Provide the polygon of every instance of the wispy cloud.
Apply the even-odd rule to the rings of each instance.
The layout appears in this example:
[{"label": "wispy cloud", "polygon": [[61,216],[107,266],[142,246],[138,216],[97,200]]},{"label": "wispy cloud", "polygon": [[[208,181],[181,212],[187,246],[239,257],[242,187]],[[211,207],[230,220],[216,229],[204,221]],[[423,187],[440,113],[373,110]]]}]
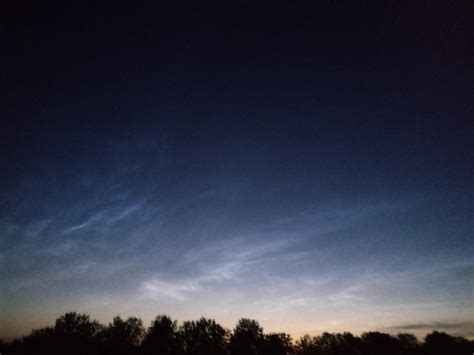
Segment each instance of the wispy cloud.
[{"label": "wispy cloud", "polygon": [[474,321],[438,321],[440,322],[411,323],[403,324],[392,326],[385,328],[390,331],[405,332],[421,332],[425,333],[436,330],[439,331],[445,331],[451,333],[455,335],[462,336],[470,338],[474,338]]},{"label": "wispy cloud", "polygon": [[108,220],[107,224],[114,224],[123,219],[126,218],[136,212],[141,208],[143,203],[139,203],[128,207],[124,209],[117,215],[112,217]]},{"label": "wispy cloud", "polygon": [[[17,292],[31,293],[45,304],[49,301],[49,288],[60,295],[80,282],[88,287],[87,294],[78,294],[74,302],[103,310],[101,299],[107,300],[109,310],[142,308],[144,317],[158,306],[166,305],[172,314],[185,319],[201,312],[223,320],[238,317],[246,314],[257,318],[279,330],[308,332],[330,330],[368,329],[387,325],[387,319],[412,328],[425,326],[430,331],[429,323],[411,324],[404,322],[412,320],[429,321],[432,313],[441,314],[440,319],[449,319],[449,312],[461,314],[459,303],[467,301],[473,265],[455,253],[439,252],[435,263],[425,258],[407,258],[416,248],[407,248],[403,254],[407,259],[400,263],[399,245],[393,242],[405,217],[407,203],[341,202],[301,207],[286,211],[278,210],[249,218],[226,212],[215,214],[214,202],[224,200],[231,191],[211,189],[190,198],[160,201],[155,195],[141,200],[118,182],[117,190],[66,213],[54,215],[54,222],[39,223],[26,231],[19,225],[8,233],[12,240],[24,234],[44,237],[44,244],[38,242],[39,238],[23,238],[21,252],[9,254],[17,274],[6,286],[12,303]],[[229,204],[242,203],[245,194],[234,193]],[[452,328],[435,327],[461,334],[467,327],[456,329],[453,322]],[[129,194],[121,198],[108,198],[123,190]],[[75,216],[75,223],[70,223],[71,214]],[[374,220],[376,227],[366,228]],[[41,279],[32,270],[41,272]],[[321,328],[315,329],[315,319]],[[377,242],[381,252],[374,247]]]},{"label": "wispy cloud", "polygon": [[145,281],[141,286],[142,294],[144,298],[149,298],[153,299],[165,297],[170,298],[174,300],[185,300],[190,293],[197,291],[201,289],[199,282],[188,280],[184,282],[172,282],[161,280],[156,278],[151,280]]},{"label": "wispy cloud", "polygon": [[144,298],[157,299],[164,297],[179,300],[183,300],[189,297],[192,293],[205,292],[210,292],[224,282],[233,282],[234,286],[244,279],[247,274],[258,268],[262,269],[268,263],[274,262],[273,254],[283,251],[295,242],[285,240],[262,243],[258,245],[250,245],[244,238],[234,238],[236,239],[215,242],[201,248],[195,248],[184,255],[177,264],[182,269],[194,269],[192,275],[187,277],[174,277],[172,281],[166,280],[160,275],[155,275],[142,282],[140,288]]},{"label": "wispy cloud", "polygon": [[135,204],[122,209],[112,208],[99,211],[95,213],[91,216],[81,223],[67,228],[64,232],[69,233],[94,226],[111,226],[128,217],[142,208],[143,202]]},{"label": "wispy cloud", "polygon": [[105,215],[105,211],[101,211],[96,213],[90,217],[85,221],[84,222],[77,225],[74,225],[70,227],[65,230],[65,233],[69,233],[82,229],[89,227],[94,224],[99,223],[103,220],[103,216]]},{"label": "wispy cloud", "polygon": [[335,306],[355,306],[355,305],[365,301],[365,299],[361,292],[363,287],[362,285],[358,284],[354,285],[350,285],[342,288],[329,295],[328,298],[331,304]]}]

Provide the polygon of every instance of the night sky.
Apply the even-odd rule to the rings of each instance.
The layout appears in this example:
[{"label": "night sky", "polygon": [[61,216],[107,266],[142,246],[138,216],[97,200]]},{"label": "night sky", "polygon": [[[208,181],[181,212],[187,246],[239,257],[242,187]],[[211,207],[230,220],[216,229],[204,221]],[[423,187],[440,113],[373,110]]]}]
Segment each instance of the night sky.
[{"label": "night sky", "polygon": [[68,310],[82,311],[107,324],[116,315],[141,317],[146,325],[158,314],[168,314],[181,321],[207,316],[231,328],[241,316],[258,319],[266,331],[286,331],[294,336],[332,331],[407,331],[421,336],[434,329],[474,338],[474,39],[474,5],[468,1],[387,3],[375,5],[322,1],[318,7],[302,2],[271,3],[239,1],[203,5],[200,1],[150,7],[99,6],[84,1],[58,8],[27,2],[2,11],[1,49],[0,334],[7,338],[28,334],[32,328],[43,327]]}]

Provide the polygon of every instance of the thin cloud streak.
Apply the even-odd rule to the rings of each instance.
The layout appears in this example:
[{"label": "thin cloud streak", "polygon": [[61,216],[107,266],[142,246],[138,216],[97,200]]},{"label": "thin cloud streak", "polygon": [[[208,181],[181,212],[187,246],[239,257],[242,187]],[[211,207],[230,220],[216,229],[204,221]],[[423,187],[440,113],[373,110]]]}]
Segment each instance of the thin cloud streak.
[{"label": "thin cloud streak", "polygon": [[388,331],[397,332],[412,332],[424,334],[434,331],[444,331],[454,335],[469,338],[474,338],[474,321],[438,321],[440,322],[422,323],[413,323],[396,325],[384,328]]},{"label": "thin cloud streak", "polygon": [[159,298],[163,296],[174,298],[180,301],[186,299],[189,294],[195,292],[213,292],[218,284],[225,281],[237,282],[240,279],[248,272],[255,267],[261,267],[272,260],[272,254],[276,252],[280,252],[290,245],[294,244],[294,242],[288,241],[282,241],[270,243],[265,243],[258,246],[250,246],[248,242],[241,237],[236,239],[224,242],[213,243],[203,248],[193,250],[184,255],[178,263],[181,267],[191,268],[195,267],[196,262],[208,259],[212,255],[219,255],[218,259],[213,262],[201,263],[199,267],[199,274],[189,278],[184,278],[177,281],[166,281],[156,276],[142,282],[140,289],[144,298]]},{"label": "thin cloud streak", "polygon": [[72,226],[63,231],[67,234],[79,230],[87,228],[98,225],[99,226],[104,225],[109,227],[130,216],[135,213],[143,207],[143,203],[137,203],[137,204],[127,207],[119,211],[115,208],[107,209],[97,212],[94,214],[81,224]]},{"label": "thin cloud streak", "polygon": [[[79,224],[68,227],[77,232],[88,229],[96,234],[73,235],[61,229],[61,220],[48,227],[51,241],[39,247],[32,245],[22,251],[32,256],[32,262],[46,256],[52,260],[47,263],[42,261],[39,267],[44,277],[36,283],[34,275],[25,275],[8,284],[8,292],[13,294],[18,290],[25,292],[46,286],[60,289],[79,281],[90,288],[87,293],[76,294],[75,302],[95,310],[94,298],[107,300],[109,312],[115,312],[114,305],[129,309],[140,309],[144,315],[165,305],[183,319],[195,317],[196,308],[231,325],[238,317],[246,314],[261,319],[273,329],[293,332],[314,331],[314,320],[318,319],[322,330],[332,324],[334,330],[359,329],[370,320],[372,328],[382,326],[388,315],[396,313],[400,323],[416,314],[423,320],[436,309],[444,309],[447,305],[442,296],[432,292],[430,300],[421,301],[425,294],[422,290],[432,282],[433,273],[443,278],[452,276],[441,267],[454,265],[448,255],[438,260],[437,269],[425,260],[412,260],[399,270],[393,270],[386,263],[387,258],[380,260],[380,267],[368,266],[365,259],[357,256],[361,241],[365,242],[366,236],[355,233],[358,227],[382,216],[397,215],[410,207],[410,201],[378,204],[369,201],[353,203],[330,203],[288,211],[284,217],[278,214],[273,218],[261,218],[250,225],[241,220],[236,224],[233,216],[224,214],[218,218],[223,230],[216,236],[205,228],[194,230],[193,226],[214,221],[206,214],[198,214],[194,224],[175,230],[183,214],[194,207],[185,204],[176,212],[157,207],[158,196],[151,196],[146,203],[121,202],[121,208],[115,207],[99,210]],[[169,235],[180,237],[181,232],[193,237],[185,240],[190,247],[173,251]],[[47,306],[48,302],[44,299],[45,291],[37,292],[38,302]],[[116,236],[117,227],[121,222],[130,229]],[[79,251],[89,253],[72,263]],[[98,285],[105,282],[114,288],[99,289]],[[114,241],[114,248],[108,248],[107,240],[110,236]],[[357,314],[354,310],[371,315],[371,319]],[[281,319],[288,319],[288,328],[281,323]],[[415,270],[409,267],[411,262],[418,266]],[[351,266],[349,270],[345,262],[349,258]],[[223,195],[214,191],[210,196]],[[404,288],[410,292],[399,294]],[[70,214],[79,214],[83,208]]]}]

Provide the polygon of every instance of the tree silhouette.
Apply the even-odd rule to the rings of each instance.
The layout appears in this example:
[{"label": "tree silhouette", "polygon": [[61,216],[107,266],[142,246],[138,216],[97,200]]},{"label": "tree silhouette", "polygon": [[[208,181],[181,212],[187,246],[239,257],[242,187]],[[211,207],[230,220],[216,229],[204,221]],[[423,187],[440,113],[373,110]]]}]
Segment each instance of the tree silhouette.
[{"label": "tree silhouette", "polygon": [[256,320],[244,318],[239,320],[232,333],[211,319],[202,318],[196,321],[186,321],[180,326],[168,316],[158,315],[146,332],[140,319],[131,317],[124,321],[121,317],[115,317],[109,325],[104,327],[87,315],[70,312],[58,318],[53,327],[47,327],[31,331],[30,335],[15,340],[11,343],[6,343],[0,340],[0,349],[1,355],[167,355],[329,355],[469,355],[474,353],[474,342],[460,337],[454,337],[445,333],[436,331],[427,335],[421,344],[412,334],[399,334],[395,336],[379,332],[365,332],[360,337],[347,333],[324,333],[318,336],[304,335],[293,344],[290,335],[283,333],[264,334],[263,329]]},{"label": "tree silhouette", "polygon": [[397,335],[397,339],[399,344],[400,354],[403,355],[413,355],[419,353],[420,347],[420,345],[417,339],[414,335],[405,333],[402,333]]},{"label": "tree silhouette", "polygon": [[54,330],[56,334],[64,336],[73,337],[80,339],[92,339],[94,336],[101,328],[100,324],[96,321],[91,321],[89,316],[85,314],[79,314],[75,312],[70,312],[60,317],[56,320]]},{"label": "tree silhouette", "polygon": [[295,354],[302,355],[316,355],[320,353],[318,349],[317,349],[315,345],[314,338],[307,334],[303,336],[298,340],[297,340],[294,348]]},{"label": "tree silhouette", "polygon": [[93,353],[97,352],[97,344],[95,336],[103,328],[96,320],[90,320],[89,316],[85,314],[81,314],[74,312],[69,312],[56,320],[54,331],[59,347],[59,352],[63,354],[76,354]]},{"label": "tree silhouette", "polygon": [[263,330],[258,321],[245,318],[241,318],[238,322],[231,337],[230,342],[230,350],[232,355],[254,355],[258,354],[261,344],[263,340]]},{"label": "tree silhouette", "polygon": [[338,343],[338,349],[340,354],[353,354],[355,355],[362,354],[362,341],[360,338],[356,337],[349,332],[345,332],[341,334],[339,332],[336,336]]},{"label": "tree silhouette", "polygon": [[140,319],[133,317],[128,318],[125,322],[121,317],[114,317],[113,322],[108,327],[104,329],[98,334],[102,347],[102,352],[109,354],[134,354],[138,353],[139,347],[145,335],[145,330],[142,322]]},{"label": "tree silhouette", "polygon": [[399,343],[397,339],[388,334],[383,333],[379,332],[367,332],[362,334],[363,348],[364,354],[371,355],[377,355],[381,353],[388,355],[396,355],[400,354],[400,348]]},{"label": "tree silhouette", "polygon": [[336,353],[336,350],[338,346],[337,339],[336,335],[326,332],[321,335],[322,336],[318,336],[314,339],[314,343],[321,353],[328,354],[332,354]]},{"label": "tree silhouette", "polygon": [[180,335],[185,355],[205,355],[209,354],[220,355],[226,354],[228,338],[228,331],[218,324],[212,319],[201,318],[199,321],[186,321],[180,328]]},{"label": "tree silhouette", "polygon": [[90,320],[90,316],[83,314],[79,314],[75,312],[70,312],[58,318],[55,323],[55,327],[48,327],[35,330],[28,336],[12,344],[11,351],[17,354],[53,354],[72,355],[87,354],[96,354],[100,352],[99,346],[96,335],[104,328],[96,321]]},{"label": "tree silhouette", "polygon": [[265,355],[285,355],[288,353],[292,352],[292,340],[290,334],[280,333],[270,333],[272,334],[265,335],[262,343],[260,347],[260,354]]},{"label": "tree silhouette", "polygon": [[422,354],[431,355],[435,355],[448,354],[452,355],[473,354],[474,352],[474,342],[470,342],[463,338],[458,337],[456,338],[449,335],[443,332],[434,331],[425,337],[425,341],[422,347]]},{"label": "tree silhouette", "polygon": [[296,342],[295,351],[297,354],[306,355],[314,355],[327,354],[329,355],[362,354],[362,343],[360,338],[354,336],[350,333],[346,332],[341,334],[341,333],[334,334],[326,332],[319,336],[311,337],[308,335],[303,336],[300,340]]},{"label": "tree silhouette", "polygon": [[6,341],[0,340],[0,354],[1,354],[5,353],[8,348],[8,343],[4,342]]},{"label": "tree silhouette", "polygon": [[58,340],[54,333],[54,328],[49,327],[31,331],[31,334],[18,340],[15,340],[8,351],[10,351],[15,354],[58,354],[58,346],[57,342]]},{"label": "tree silhouette", "polygon": [[159,315],[152,323],[146,334],[146,335],[142,343],[142,349],[145,354],[170,355],[180,354],[183,353],[179,338],[177,322],[172,320],[169,316],[163,315]]}]

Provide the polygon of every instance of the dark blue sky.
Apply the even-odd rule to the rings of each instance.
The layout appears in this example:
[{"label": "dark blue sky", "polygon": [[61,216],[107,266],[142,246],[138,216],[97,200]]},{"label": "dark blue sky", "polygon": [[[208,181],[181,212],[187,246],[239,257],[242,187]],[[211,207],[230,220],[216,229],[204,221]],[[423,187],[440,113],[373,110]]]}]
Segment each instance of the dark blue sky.
[{"label": "dark blue sky", "polygon": [[1,274],[0,330],[7,337],[22,335],[71,309],[87,312],[106,323],[116,314],[141,316],[147,322],[158,313],[168,313],[181,320],[209,315],[230,328],[241,315],[259,319],[265,328],[299,334],[347,330],[415,331],[418,335],[435,328],[474,337],[474,279],[473,128],[474,36],[471,3],[372,6],[345,6],[325,0],[318,8],[297,4],[259,6],[244,1],[215,6],[189,5],[149,8],[106,8],[89,4],[60,8],[44,8],[40,5],[9,9],[2,25],[2,77]]}]

